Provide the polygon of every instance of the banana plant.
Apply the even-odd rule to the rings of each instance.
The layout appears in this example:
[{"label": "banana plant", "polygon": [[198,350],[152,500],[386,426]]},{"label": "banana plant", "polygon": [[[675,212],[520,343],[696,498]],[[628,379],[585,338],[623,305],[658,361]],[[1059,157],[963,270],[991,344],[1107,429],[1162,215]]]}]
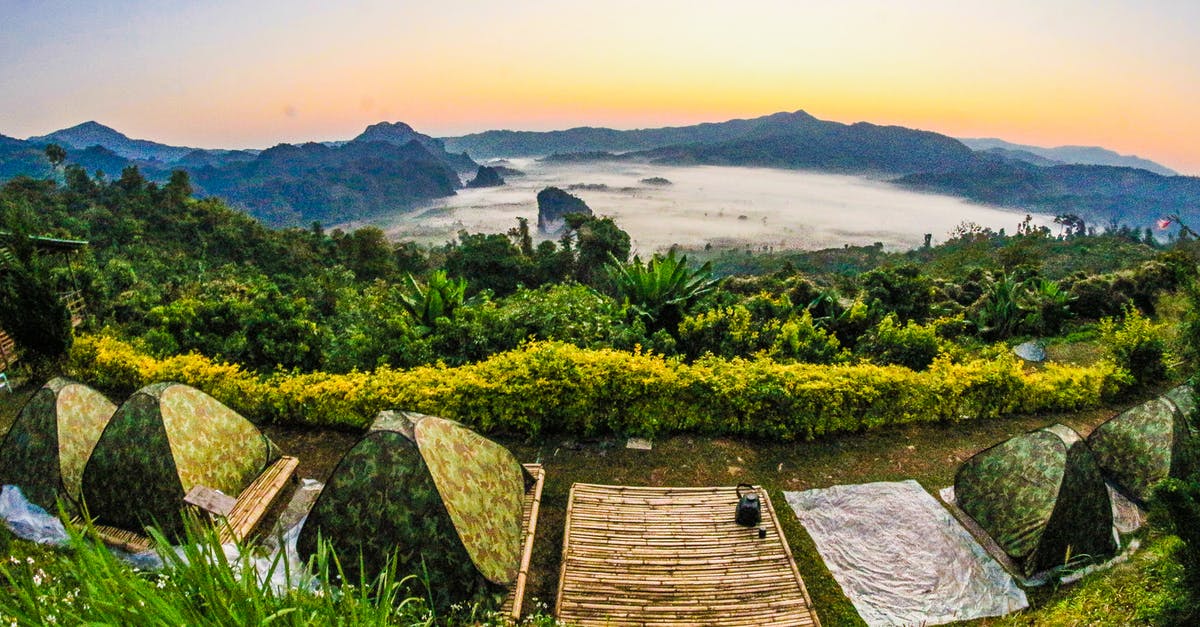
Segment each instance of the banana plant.
[{"label": "banana plant", "polygon": [[455,310],[463,304],[467,283],[465,279],[450,279],[442,269],[432,273],[427,282],[423,285],[408,274],[404,283],[404,290],[400,296],[401,304],[420,326],[427,330],[432,330],[440,319],[452,319]]},{"label": "banana plant", "polygon": [[701,298],[715,288],[720,281],[712,277],[710,262],[697,269],[690,268],[686,256],[677,258],[673,249],[665,256],[657,254],[644,264],[637,255],[631,263],[624,264],[611,257],[606,270],[616,291],[618,299],[624,302],[635,315],[645,320],[650,330],[664,329],[674,333],[687,310]]}]

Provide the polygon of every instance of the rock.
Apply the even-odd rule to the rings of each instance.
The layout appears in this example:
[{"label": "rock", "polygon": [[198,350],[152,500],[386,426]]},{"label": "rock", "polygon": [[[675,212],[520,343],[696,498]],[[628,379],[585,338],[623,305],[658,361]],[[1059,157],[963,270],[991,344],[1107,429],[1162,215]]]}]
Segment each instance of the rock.
[{"label": "rock", "polygon": [[546,187],[537,194],[538,212],[538,231],[544,234],[553,235],[561,233],[565,226],[565,215],[575,213],[580,213],[590,216],[594,214],[583,200],[555,187]]},{"label": "rock", "polygon": [[477,172],[474,178],[466,184],[466,188],[476,188],[501,186],[505,185],[505,182],[496,168],[482,165],[478,167]]},{"label": "rock", "polygon": [[672,185],[673,183],[667,179],[662,177],[652,177],[648,178],[642,179],[641,178],[640,183],[644,184],[649,185],[661,186]]},{"label": "rock", "polygon": [[514,177],[525,176],[525,172],[515,168],[503,165],[494,165],[493,168],[497,173],[503,177]]},{"label": "rock", "polygon": [[1047,356],[1044,348],[1039,341],[1033,340],[1021,344],[1013,348],[1013,352],[1022,359],[1032,362],[1042,362],[1046,360]]}]

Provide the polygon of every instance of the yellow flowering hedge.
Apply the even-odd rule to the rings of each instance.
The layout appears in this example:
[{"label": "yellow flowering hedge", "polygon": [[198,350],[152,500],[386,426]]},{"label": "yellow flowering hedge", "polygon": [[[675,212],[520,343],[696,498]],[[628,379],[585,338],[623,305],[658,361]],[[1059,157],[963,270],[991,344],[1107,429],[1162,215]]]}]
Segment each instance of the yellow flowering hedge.
[{"label": "yellow flowering hedge", "polygon": [[383,367],[372,372],[259,374],[193,354],[157,360],[112,337],[82,336],[74,342],[68,374],[121,398],[148,383],[171,380],[197,386],[253,420],[362,429],[382,409],[401,408],[455,419],[482,431],[534,435],[543,432],[638,434],[648,436],[681,431],[789,439],[807,439],[831,433],[858,431],[886,424],[988,418],[1016,412],[1069,411],[1097,405],[1123,382],[1124,373],[1107,361],[1090,366],[1051,364],[1036,372],[1025,372],[1014,356],[957,363],[943,357],[920,373],[900,366],[781,364],[768,359],[702,359],[690,365],[649,353],[583,349],[562,343],[538,342],[463,367],[425,366],[404,371]]}]

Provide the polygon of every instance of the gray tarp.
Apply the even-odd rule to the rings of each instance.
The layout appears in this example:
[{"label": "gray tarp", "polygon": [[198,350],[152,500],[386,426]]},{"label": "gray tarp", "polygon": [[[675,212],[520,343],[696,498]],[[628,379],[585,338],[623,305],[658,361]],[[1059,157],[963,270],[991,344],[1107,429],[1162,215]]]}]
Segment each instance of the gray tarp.
[{"label": "gray tarp", "polygon": [[1028,607],[1025,594],[1003,568],[987,554],[955,518],[914,480],[839,486],[783,494],[814,541],[823,560],[864,621],[871,626],[900,625],[932,625],[989,616],[998,616]]}]

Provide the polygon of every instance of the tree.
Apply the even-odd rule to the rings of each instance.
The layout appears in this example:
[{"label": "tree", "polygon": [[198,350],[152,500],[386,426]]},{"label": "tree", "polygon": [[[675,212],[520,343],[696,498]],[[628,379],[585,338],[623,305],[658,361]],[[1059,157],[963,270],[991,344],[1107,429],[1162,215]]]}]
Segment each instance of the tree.
[{"label": "tree", "polygon": [[597,218],[590,215],[575,213],[564,216],[569,230],[568,235],[575,243],[575,277],[578,282],[594,286],[606,276],[603,269],[606,263],[613,259],[622,264],[629,258],[631,243],[628,233],[619,228],[611,218]]},{"label": "tree", "polygon": [[165,195],[167,202],[176,207],[181,207],[187,199],[191,197],[193,190],[188,173],[182,169],[173,171],[167,184],[164,188]]},{"label": "tree", "polygon": [[58,296],[50,275],[49,268],[37,251],[30,238],[34,217],[27,205],[12,202],[0,205],[0,231],[7,231],[7,236],[0,239],[0,328],[6,330],[18,346],[36,362],[56,359],[65,354],[73,342],[72,327],[69,312]]},{"label": "tree", "polygon": [[58,144],[48,144],[45,148],[45,154],[52,167],[57,171],[67,158],[66,150]]},{"label": "tree", "polygon": [[446,271],[450,274],[464,278],[470,283],[473,292],[491,290],[497,297],[514,293],[519,285],[533,286],[534,281],[532,261],[523,255],[507,236],[502,234],[472,234],[462,231],[459,235],[459,242],[448,251],[444,265]]}]

